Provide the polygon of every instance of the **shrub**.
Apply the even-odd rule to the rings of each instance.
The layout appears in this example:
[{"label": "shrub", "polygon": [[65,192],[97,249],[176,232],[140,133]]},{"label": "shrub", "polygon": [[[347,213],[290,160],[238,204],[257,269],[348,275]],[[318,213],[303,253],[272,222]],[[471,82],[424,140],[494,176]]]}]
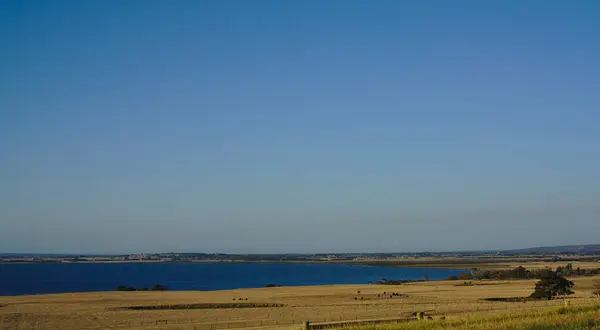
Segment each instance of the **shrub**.
[{"label": "shrub", "polygon": [[117,285],[116,291],[136,291],[136,289],[135,288],[121,285],[119,285],[118,287]]},{"label": "shrub", "polygon": [[464,280],[472,279],[472,275],[466,272],[462,272],[461,274],[460,272],[459,279]]},{"label": "shrub", "polygon": [[276,287],[277,285],[270,283],[264,285],[265,288],[272,287]]},{"label": "shrub", "polygon": [[449,280],[457,280],[459,279],[458,276],[454,275],[451,276],[446,279]]}]

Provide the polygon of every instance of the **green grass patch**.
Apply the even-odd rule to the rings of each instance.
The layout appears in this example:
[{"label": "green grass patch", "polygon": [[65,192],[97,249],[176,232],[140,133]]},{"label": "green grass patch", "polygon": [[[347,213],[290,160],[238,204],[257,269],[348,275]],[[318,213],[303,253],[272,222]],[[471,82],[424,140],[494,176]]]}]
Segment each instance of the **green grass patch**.
[{"label": "green grass patch", "polygon": [[355,330],[379,330],[386,329],[390,330],[403,329],[421,330],[436,329],[489,329],[493,330],[508,329],[546,330],[557,329],[600,329],[600,305],[596,306],[574,307],[560,307],[548,311],[505,314],[490,316],[478,316],[444,320],[427,320],[417,321],[395,324],[379,325],[345,328]]}]

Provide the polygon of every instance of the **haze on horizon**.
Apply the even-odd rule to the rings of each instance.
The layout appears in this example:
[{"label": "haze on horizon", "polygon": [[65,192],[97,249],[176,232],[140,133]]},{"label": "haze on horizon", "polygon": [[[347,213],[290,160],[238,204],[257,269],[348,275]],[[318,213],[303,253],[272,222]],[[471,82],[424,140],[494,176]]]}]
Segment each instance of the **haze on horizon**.
[{"label": "haze on horizon", "polygon": [[294,1],[4,1],[0,2],[0,238],[0,252],[109,253],[176,251],[247,253],[424,251],[498,249],[600,242],[600,2],[594,1]]}]

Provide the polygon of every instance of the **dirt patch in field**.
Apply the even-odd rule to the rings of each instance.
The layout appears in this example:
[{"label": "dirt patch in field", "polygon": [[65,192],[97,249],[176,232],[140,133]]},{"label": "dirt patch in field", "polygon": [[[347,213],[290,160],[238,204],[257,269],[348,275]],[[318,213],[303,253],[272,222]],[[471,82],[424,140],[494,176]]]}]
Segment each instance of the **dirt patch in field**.
[{"label": "dirt patch in field", "polygon": [[526,297],[506,297],[502,298],[487,298],[481,299],[486,301],[501,302],[522,302],[533,301],[537,301],[537,299],[534,299]]},{"label": "dirt patch in field", "polygon": [[195,309],[227,309],[250,308],[266,308],[281,307],[285,307],[285,305],[281,304],[251,303],[200,303],[196,304],[184,304],[162,305],[140,306],[130,306],[118,308],[116,309],[125,310],[172,310]]},{"label": "dirt patch in field", "polygon": [[455,284],[454,286],[460,287],[469,286],[485,286],[498,285],[501,283],[478,283],[467,282],[463,283]]}]

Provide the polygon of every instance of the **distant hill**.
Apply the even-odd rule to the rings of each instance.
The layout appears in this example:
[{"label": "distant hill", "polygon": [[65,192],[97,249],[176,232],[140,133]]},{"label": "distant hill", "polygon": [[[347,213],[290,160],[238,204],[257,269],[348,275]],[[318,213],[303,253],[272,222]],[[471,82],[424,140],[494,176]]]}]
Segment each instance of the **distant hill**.
[{"label": "distant hill", "polygon": [[600,254],[600,244],[591,244],[587,245],[574,245],[560,246],[538,247],[519,249],[501,251],[501,253],[506,254]]}]

